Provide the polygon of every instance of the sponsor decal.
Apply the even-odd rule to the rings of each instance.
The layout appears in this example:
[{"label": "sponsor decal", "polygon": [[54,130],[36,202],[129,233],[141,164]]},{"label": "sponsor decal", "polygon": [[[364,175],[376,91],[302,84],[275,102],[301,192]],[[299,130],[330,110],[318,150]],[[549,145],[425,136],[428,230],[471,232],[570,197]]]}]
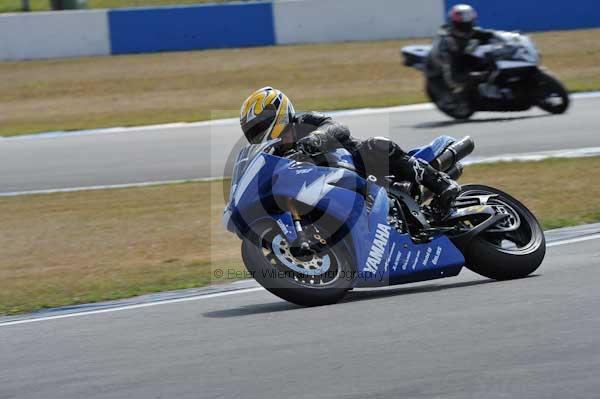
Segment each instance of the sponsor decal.
[{"label": "sponsor decal", "polygon": [[397,255],[394,262],[393,270],[396,271],[400,261],[402,254],[402,252],[400,251],[398,251]]},{"label": "sponsor decal", "polygon": [[421,253],[420,249],[416,254],[415,259],[412,265],[412,269],[415,270],[421,254]]},{"label": "sponsor decal", "polygon": [[407,255],[406,259],[403,265],[402,264],[402,269],[405,270],[407,269],[409,261],[410,261],[412,254],[412,253],[410,250]]},{"label": "sponsor decal", "polygon": [[280,227],[283,233],[287,236],[290,232],[284,222],[280,219],[279,220],[278,218],[277,223]]},{"label": "sponsor decal", "polygon": [[420,165],[419,161],[415,160],[413,163],[413,168],[415,175],[415,181],[420,184],[423,181],[425,170],[421,164]]},{"label": "sponsor decal", "polygon": [[441,246],[438,246],[436,250],[436,252],[434,257],[432,261],[433,266],[434,265],[437,265],[440,258],[443,250]]},{"label": "sponsor decal", "polygon": [[422,263],[423,266],[427,266],[426,265],[430,258],[433,252],[433,249],[430,247],[428,247],[426,251],[426,253],[424,259]]},{"label": "sponsor decal", "polygon": [[383,259],[385,253],[385,249],[388,243],[390,235],[391,227],[383,224],[378,224],[374,239],[372,243],[370,251],[365,266],[365,270],[372,273],[376,273]]},{"label": "sponsor decal", "polygon": [[389,264],[393,255],[396,245],[397,244],[393,243],[391,248],[389,252],[389,255],[385,263],[384,267],[384,271],[387,272],[388,270]]},{"label": "sponsor decal", "polygon": [[296,175],[298,175],[310,173],[311,169],[297,169],[296,171]]}]

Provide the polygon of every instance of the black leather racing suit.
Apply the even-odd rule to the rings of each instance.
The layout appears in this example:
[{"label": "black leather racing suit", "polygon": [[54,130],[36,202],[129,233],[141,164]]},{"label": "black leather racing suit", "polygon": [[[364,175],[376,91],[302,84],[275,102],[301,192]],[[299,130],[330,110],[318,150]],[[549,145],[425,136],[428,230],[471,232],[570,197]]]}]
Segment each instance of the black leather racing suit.
[{"label": "black leather racing suit", "polygon": [[451,34],[451,30],[448,25],[444,25],[440,29],[432,47],[430,55],[427,61],[426,71],[426,75],[428,79],[428,86],[434,93],[437,98],[442,98],[446,95],[451,94],[459,95],[467,90],[470,84],[479,82],[469,77],[471,72],[479,69],[484,66],[475,64],[475,60],[467,55],[480,44],[487,44],[494,36],[494,32],[490,30],[486,30],[476,27],[468,37],[460,38]]},{"label": "black leather racing suit", "polygon": [[398,144],[384,137],[374,137],[364,140],[359,140],[351,136],[349,129],[345,126],[320,113],[310,112],[295,118],[293,125],[294,132],[296,136],[296,148],[310,154],[327,151],[338,148],[344,148],[352,154],[359,172],[364,176],[373,175],[378,177],[394,175],[397,181],[407,181],[425,186],[435,194],[440,195],[441,202],[448,202],[454,199],[460,190],[459,186],[446,175],[436,170],[426,162],[407,155]]}]

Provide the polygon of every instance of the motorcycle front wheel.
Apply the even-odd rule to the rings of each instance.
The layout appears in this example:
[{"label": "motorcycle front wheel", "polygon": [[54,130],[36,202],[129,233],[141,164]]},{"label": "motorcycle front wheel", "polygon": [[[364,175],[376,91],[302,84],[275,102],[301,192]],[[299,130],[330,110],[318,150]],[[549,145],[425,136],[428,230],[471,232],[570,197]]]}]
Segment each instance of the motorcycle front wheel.
[{"label": "motorcycle front wheel", "polygon": [[537,78],[537,87],[535,91],[535,101],[538,107],[547,112],[554,114],[562,114],[568,109],[570,102],[569,96],[567,90],[559,80],[550,75],[540,71]]},{"label": "motorcycle front wheel", "polygon": [[532,212],[520,202],[511,196],[497,189],[481,185],[464,185],[460,196],[495,195],[487,201],[497,211],[508,215],[504,220],[486,230],[476,237],[462,248],[467,268],[483,276],[497,280],[502,280],[522,278],[531,274],[540,266],[545,256],[546,248],[545,237],[542,229]]},{"label": "motorcycle front wheel", "polygon": [[435,104],[439,111],[454,119],[459,120],[468,120],[475,112],[472,107],[468,104],[456,105],[458,104],[450,104],[444,103],[441,98],[435,94],[435,90],[433,90],[429,81],[426,86],[426,90],[427,94],[431,101]]},{"label": "motorcycle front wheel", "polygon": [[[251,227],[250,231],[242,244],[242,259],[247,269],[255,280],[271,293],[287,301],[302,306],[318,306],[336,303],[352,288],[355,275],[348,251],[343,240],[325,248],[316,253],[312,257],[296,258],[292,253],[290,244],[274,223],[262,222]],[[314,226],[324,237],[328,236],[322,227]]]}]

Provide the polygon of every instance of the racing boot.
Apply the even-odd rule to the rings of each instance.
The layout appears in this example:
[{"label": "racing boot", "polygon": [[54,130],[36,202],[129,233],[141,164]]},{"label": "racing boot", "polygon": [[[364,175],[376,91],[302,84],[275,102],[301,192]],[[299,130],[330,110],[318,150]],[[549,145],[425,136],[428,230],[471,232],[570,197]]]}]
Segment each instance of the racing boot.
[{"label": "racing boot", "polygon": [[437,170],[427,163],[425,162],[416,160],[414,166],[416,181],[431,191],[435,196],[432,205],[441,213],[446,213],[449,209],[454,201],[461,191],[461,187],[457,182],[453,180],[446,174]]},{"label": "racing boot", "polygon": [[455,199],[457,198],[461,191],[461,186],[455,181],[446,176],[443,180],[445,187],[434,199],[435,205],[444,213],[449,211]]},{"label": "racing boot", "polygon": [[438,171],[428,163],[411,156],[405,153],[398,144],[387,138],[381,137],[373,137],[366,140],[362,145],[367,146],[362,151],[362,158],[378,166],[372,169],[376,169],[388,176],[391,170],[398,180],[407,180],[424,186],[432,192],[435,196],[433,204],[438,210],[444,213],[448,211],[454,199],[457,197],[461,190],[460,186],[446,174]]}]

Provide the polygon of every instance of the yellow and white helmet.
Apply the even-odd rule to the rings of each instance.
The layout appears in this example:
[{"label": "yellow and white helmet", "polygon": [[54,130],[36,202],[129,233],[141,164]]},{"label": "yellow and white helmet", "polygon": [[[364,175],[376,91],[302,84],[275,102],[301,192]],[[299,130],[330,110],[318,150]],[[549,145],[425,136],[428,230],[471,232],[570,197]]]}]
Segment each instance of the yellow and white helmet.
[{"label": "yellow and white helmet", "polygon": [[242,105],[240,113],[240,121],[241,127],[247,139],[250,143],[255,144],[278,138],[292,122],[294,117],[295,111],[293,105],[287,96],[280,91],[271,87],[265,87],[256,91],[247,98]]}]

